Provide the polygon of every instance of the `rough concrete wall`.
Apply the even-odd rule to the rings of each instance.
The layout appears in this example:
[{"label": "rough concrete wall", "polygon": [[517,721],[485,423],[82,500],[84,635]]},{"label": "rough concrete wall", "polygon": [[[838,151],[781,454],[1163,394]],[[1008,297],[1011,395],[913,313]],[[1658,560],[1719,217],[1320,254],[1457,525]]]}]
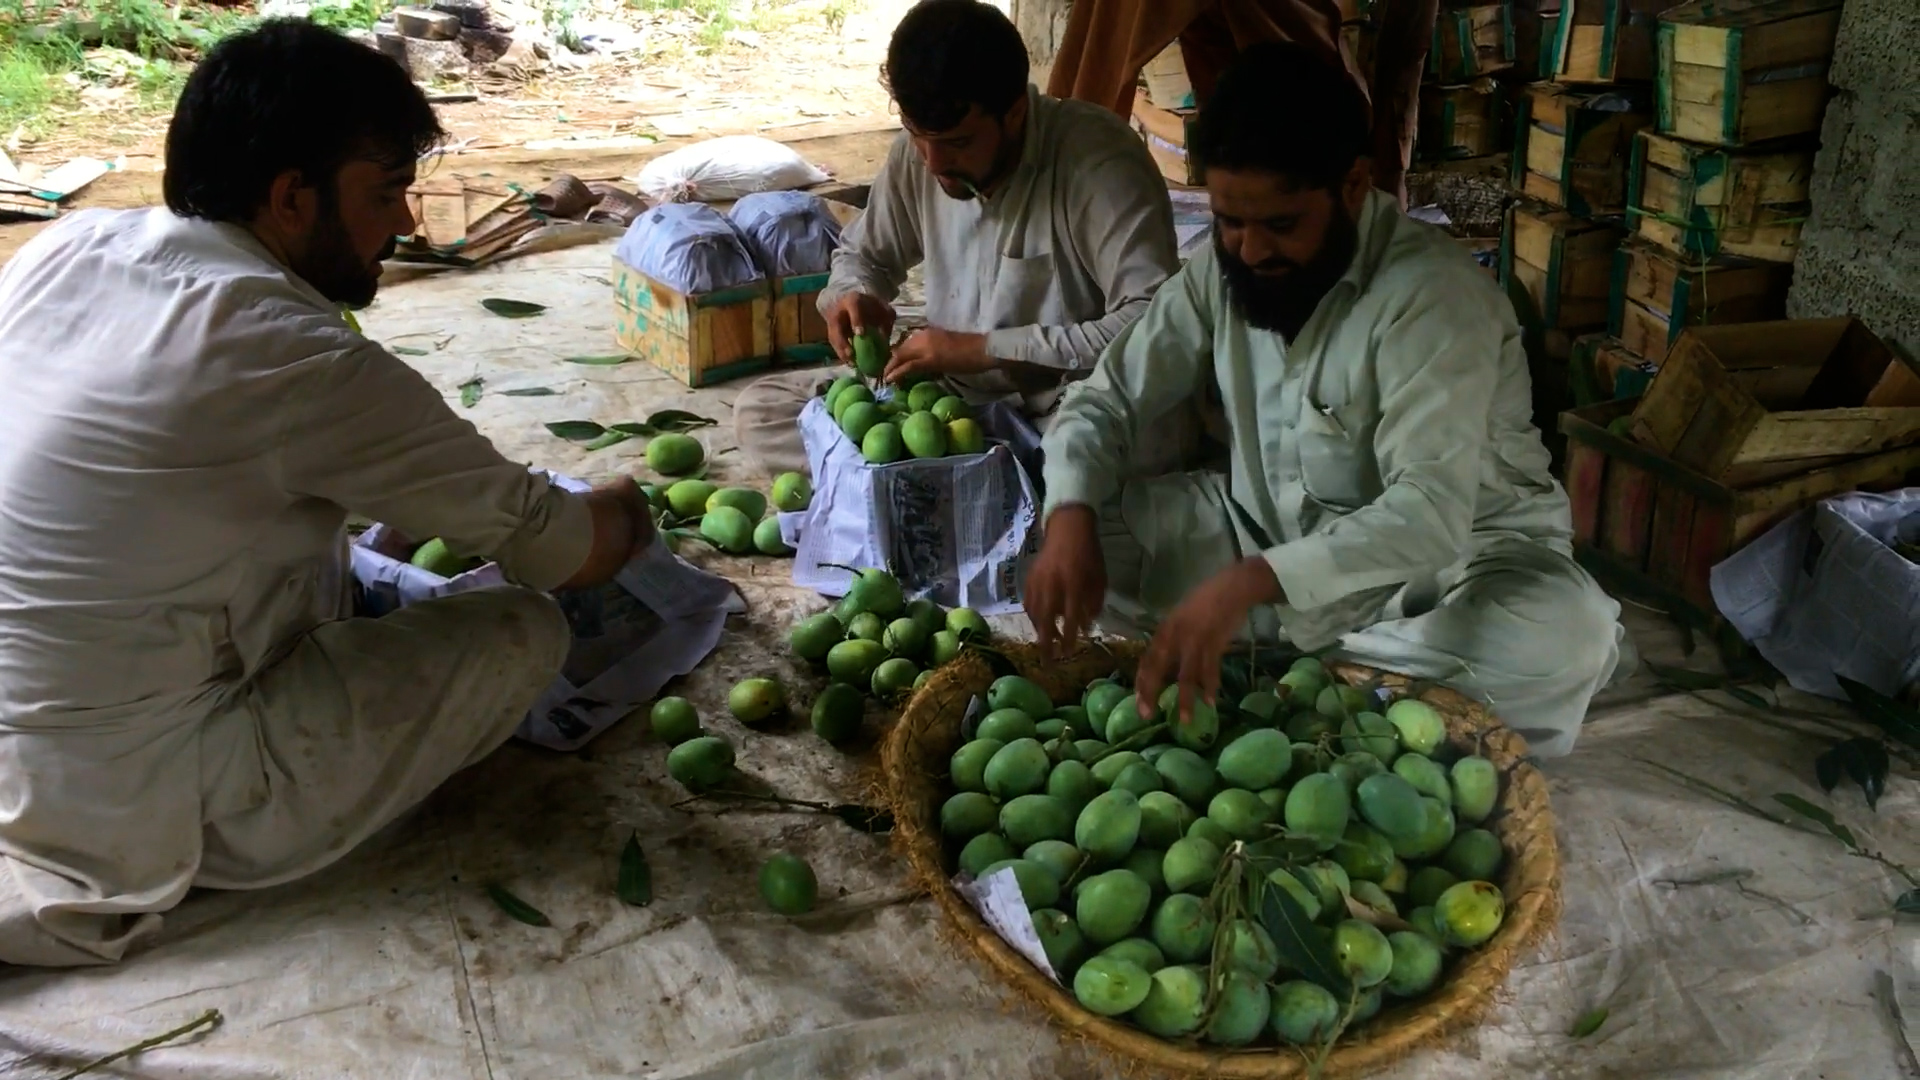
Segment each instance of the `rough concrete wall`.
[{"label": "rough concrete wall", "polygon": [[1066,29],[1071,0],[1011,0],[1011,17],[1023,36],[1029,53],[1032,67],[1032,81],[1044,89],[1057,51]]},{"label": "rough concrete wall", "polygon": [[1920,3],[1915,0],[1847,0],[1831,75],[1837,91],[1826,111],[1812,185],[1813,212],[1802,237],[1788,309],[1795,318],[1855,313],[1879,334],[1920,353],[1920,50]]}]

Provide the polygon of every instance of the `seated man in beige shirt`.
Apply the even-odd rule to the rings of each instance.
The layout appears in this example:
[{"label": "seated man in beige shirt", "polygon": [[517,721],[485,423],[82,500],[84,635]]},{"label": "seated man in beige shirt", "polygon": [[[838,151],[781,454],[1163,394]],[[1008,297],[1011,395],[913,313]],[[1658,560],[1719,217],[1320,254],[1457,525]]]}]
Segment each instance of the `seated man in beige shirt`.
[{"label": "seated man in beige shirt", "polygon": [[[547,590],[605,583],[654,537],[652,522],[630,480],[574,496],[503,456],[410,367],[348,326],[341,309],[369,304],[394,238],[415,229],[405,196],[419,156],[444,137],[427,99],[390,58],[303,20],[275,20],[217,45],[189,78],[168,132],[164,209],[75,212],[24,246],[0,274],[0,799],[0,963],[71,965],[116,961],[193,887],[263,888],[318,871],[507,739],[567,656],[570,628]],[[354,618],[346,520],[349,510],[498,563],[513,585],[424,602],[379,619]]]},{"label": "seated man in beige shirt", "polygon": [[[851,361],[851,338],[862,330],[893,334],[895,300],[912,267],[924,267],[927,324],[896,345],[886,382],[910,376],[941,379],[975,404],[1003,399],[1043,427],[1066,383],[1089,375],[1105,346],[1142,313],[1155,290],[1179,268],[1170,199],[1144,144],[1121,118],[1095,104],[1049,98],[1028,85],[1028,57],[1018,31],[998,7],[975,0],[927,0],[911,8],[892,36],[883,73],[905,128],[873,181],[868,208],[846,232],[819,302],[833,347],[843,361]],[[744,389],[734,407],[739,445],[767,473],[809,470],[797,420],[800,410],[837,372],[817,369],[770,375]],[[1197,419],[1140,451],[1143,471],[1173,468],[1200,443]]]}]

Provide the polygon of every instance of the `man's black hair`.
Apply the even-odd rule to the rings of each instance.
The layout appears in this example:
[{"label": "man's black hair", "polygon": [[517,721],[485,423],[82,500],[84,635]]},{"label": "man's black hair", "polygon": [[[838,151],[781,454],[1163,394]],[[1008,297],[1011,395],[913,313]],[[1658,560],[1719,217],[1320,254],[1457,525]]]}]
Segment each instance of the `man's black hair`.
[{"label": "man's black hair", "polygon": [[1190,132],[1188,149],[1204,169],[1267,171],[1307,190],[1335,190],[1347,175],[1356,159],[1370,152],[1367,104],[1351,74],[1318,51],[1291,42],[1266,42],[1244,49],[1220,79]]},{"label": "man's black hair", "polygon": [[446,136],[425,96],[397,62],[371,48],[304,19],[278,17],[220,42],[204,57],[187,80],[168,129],[163,187],[167,207],[182,216],[232,222],[249,221],[268,199],[273,179],[287,170],[297,170],[305,180],[330,194],[337,171],[350,160],[370,158],[397,167],[436,147]]},{"label": "man's black hair", "polygon": [[993,5],[975,0],[923,0],[908,11],[891,36],[882,79],[904,118],[916,129],[929,133],[945,132],[958,126],[976,104],[988,116],[1001,119],[1027,91],[1030,63],[1022,37],[1007,15]]}]

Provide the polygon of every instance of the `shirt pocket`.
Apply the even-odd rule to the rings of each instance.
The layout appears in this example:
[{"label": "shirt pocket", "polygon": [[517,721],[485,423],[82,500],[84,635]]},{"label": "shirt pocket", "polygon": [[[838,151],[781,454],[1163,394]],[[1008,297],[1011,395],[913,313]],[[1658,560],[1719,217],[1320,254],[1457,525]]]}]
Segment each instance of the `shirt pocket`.
[{"label": "shirt pocket", "polygon": [[1381,489],[1371,443],[1372,429],[1358,409],[1315,405],[1309,401],[1304,407],[1298,438],[1302,485],[1310,498],[1324,505],[1345,510],[1355,510],[1375,500]]},{"label": "shirt pocket", "polygon": [[1068,318],[1053,255],[1048,254],[1020,257],[1000,256],[990,296],[990,310],[985,314],[992,330],[1038,324],[1059,325],[1074,321]]}]

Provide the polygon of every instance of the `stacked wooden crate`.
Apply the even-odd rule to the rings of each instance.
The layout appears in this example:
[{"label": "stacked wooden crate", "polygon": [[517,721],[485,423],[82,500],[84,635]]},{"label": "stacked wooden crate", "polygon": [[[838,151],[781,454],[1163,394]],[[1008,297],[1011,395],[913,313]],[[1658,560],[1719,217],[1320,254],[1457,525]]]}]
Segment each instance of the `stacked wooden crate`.
[{"label": "stacked wooden crate", "polygon": [[1887,490],[1920,480],[1920,374],[1855,319],[1840,318],[1687,327],[1670,350],[1665,364],[1639,400],[1605,400],[1561,414],[1559,428],[1570,440],[1565,482],[1573,509],[1576,550],[1584,562],[1616,586],[1651,596],[1673,613],[1712,630],[1720,624],[1709,586],[1711,567],[1788,515],[1812,502],[1850,490]]},{"label": "stacked wooden crate", "polygon": [[1187,152],[1187,133],[1196,115],[1194,96],[1179,43],[1175,40],[1143,69],[1132,112],[1132,126],[1146,143],[1150,154],[1164,177],[1173,185],[1196,186],[1204,182],[1200,171]]}]

